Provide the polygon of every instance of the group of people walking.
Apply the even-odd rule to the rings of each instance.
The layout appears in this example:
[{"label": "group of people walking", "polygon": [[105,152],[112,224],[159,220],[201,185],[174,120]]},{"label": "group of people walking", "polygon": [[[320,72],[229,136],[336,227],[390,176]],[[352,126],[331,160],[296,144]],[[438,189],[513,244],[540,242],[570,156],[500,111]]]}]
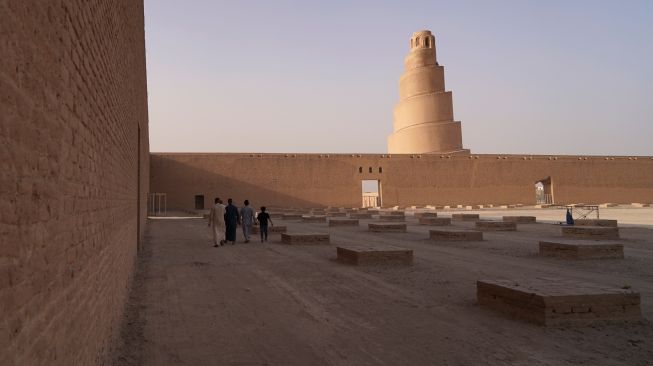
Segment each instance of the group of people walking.
[{"label": "group of people walking", "polygon": [[245,244],[250,241],[253,226],[258,224],[261,238],[261,242],[266,242],[268,235],[268,224],[274,226],[270,216],[266,211],[266,206],[261,207],[258,215],[249,205],[249,201],[245,200],[244,205],[240,210],[233,204],[233,200],[229,197],[226,207],[220,198],[215,198],[215,203],[210,212],[208,226],[213,228],[213,233],[214,247],[221,246],[228,242],[235,245],[237,226],[241,225]]}]

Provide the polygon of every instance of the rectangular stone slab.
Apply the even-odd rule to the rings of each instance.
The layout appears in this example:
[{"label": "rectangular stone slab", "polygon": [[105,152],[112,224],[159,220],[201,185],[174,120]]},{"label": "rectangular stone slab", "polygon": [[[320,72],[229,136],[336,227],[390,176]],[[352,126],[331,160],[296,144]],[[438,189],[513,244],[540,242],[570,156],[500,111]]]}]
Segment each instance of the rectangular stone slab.
[{"label": "rectangular stone slab", "polygon": [[607,227],[585,226],[577,226],[562,226],[562,236],[567,238],[604,239],[619,239],[619,229],[616,227]]},{"label": "rectangular stone slab", "polygon": [[[287,230],[287,226],[280,226],[277,225],[273,226],[268,226],[268,234],[269,234],[276,233],[274,234],[285,233]],[[260,232],[259,226],[252,226],[252,233],[255,234],[259,234]]]},{"label": "rectangular stone slab", "polygon": [[476,229],[487,231],[516,231],[517,227],[516,222],[506,221],[476,221],[475,225]]},{"label": "rectangular stone slab", "polygon": [[411,265],[413,262],[413,250],[387,245],[380,245],[376,246],[337,246],[337,259],[342,262],[357,265],[387,265],[391,264],[404,265]]},{"label": "rectangular stone slab", "polygon": [[435,230],[429,230],[429,236],[431,240],[442,241],[483,241],[483,232],[479,231],[468,230],[448,229],[437,229]]},{"label": "rectangular stone slab", "polygon": [[539,253],[541,256],[574,259],[594,259],[617,258],[624,258],[623,248],[623,244],[619,243],[607,243],[585,240],[569,240],[565,241],[558,241],[554,242],[548,241],[539,241]]},{"label": "rectangular stone slab", "polygon": [[509,222],[513,222],[523,224],[532,223],[536,223],[536,217],[534,216],[503,216],[503,221]]},{"label": "rectangular stone slab", "polygon": [[370,232],[401,232],[403,233],[407,231],[407,227],[405,223],[397,223],[390,222],[386,223],[369,223],[368,228]]},{"label": "rectangular stone slab", "polygon": [[445,217],[420,217],[419,220],[419,224],[421,225],[442,226],[447,226],[451,224],[451,218]]},{"label": "rectangular stone slab", "polygon": [[329,234],[311,233],[282,233],[281,235],[282,243],[289,244],[330,244],[330,238]]},{"label": "rectangular stone slab", "polygon": [[479,214],[452,214],[452,220],[457,221],[474,221],[479,220]]},{"label": "rectangular stone slab", "polygon": [[351,213],[349,216],[350,218],[355,219],[370,219],[372,218],[372,214],[368,213]]},{"label": "rectangular stone slab", "polygon": [[330,227],[337,226],[359,226],[359,220],[357,219],[344,219],[338,218],[336,219],[329,219],[328,222]]},{"label": "rectangular stone slab", "polygon": [[615,227],[619,226],[617,220],[605,219],[578,219],[574,221],[574,225],[577,226],[587,226],[608,227]]},{"label": "rectangular stone slab", "polygon": [[616,322],[641,320],[640,301],[639,293],[629,290],[576,281],[553,278],[536,278],[528,281],[502,280],[483,280],[477,281],[477,300],[479,304],[518,319],[527,321],[546,326],[586,326],[607,321]]},{"label": "rectangular stone slab", "polygon": [[405,217],[406,216],[392,215],[380,215],[379,218],[380,221],[400,222],[404,222],[406,220]]},{"label": "rectangular stone slab", "polygon": [[322,223],[326,222],[326,216],[320,216],[316,215],[316,216],[315,216],[306,215],[302,216],[302,222],[307,223]]},{"label": "rectangular stone slab", "polygon": [[414,217],[419,218],[433,218],[437,217],[437,212],[418,212],[414,214]]},{"label": "rectangular stone slab", "polygon": [[326,214],[328,215],[326,216],[331,217],[346,217],[347,215],[347,213],[345,212],[331,212]]}]

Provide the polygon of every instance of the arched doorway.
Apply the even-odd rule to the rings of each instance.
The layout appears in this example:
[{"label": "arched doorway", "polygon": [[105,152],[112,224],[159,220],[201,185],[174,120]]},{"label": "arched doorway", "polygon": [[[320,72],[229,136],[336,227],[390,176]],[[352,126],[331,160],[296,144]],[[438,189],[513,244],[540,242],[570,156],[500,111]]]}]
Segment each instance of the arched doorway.
[{"label": "arched doorway", "polygon": [[554,199],[552,181],[550,176],[535,182],[535,190],[536,204],[554,204]]}]

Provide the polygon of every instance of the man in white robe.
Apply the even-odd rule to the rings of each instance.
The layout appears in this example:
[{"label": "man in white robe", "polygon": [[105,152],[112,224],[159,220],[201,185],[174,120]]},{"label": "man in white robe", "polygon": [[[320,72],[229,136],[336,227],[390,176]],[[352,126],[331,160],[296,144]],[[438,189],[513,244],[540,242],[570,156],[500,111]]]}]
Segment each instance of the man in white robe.
[{"label": "man in white robe", "polygon": [[226,228],[224,216],[225,214],[225,207],[220,199],[221,198],[215,198],[215,205],[211,208],[209,217],[209,221],[208,226],[213,228],[213,232],[214,248],[224,244],[225,240],[225,232]]}]

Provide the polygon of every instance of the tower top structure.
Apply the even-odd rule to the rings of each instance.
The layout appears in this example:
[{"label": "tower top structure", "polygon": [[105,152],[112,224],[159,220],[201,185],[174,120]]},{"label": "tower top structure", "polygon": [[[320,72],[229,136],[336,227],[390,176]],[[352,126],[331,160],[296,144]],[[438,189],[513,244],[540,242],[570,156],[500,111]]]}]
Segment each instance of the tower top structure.
[{"label": "tower top structure", "polygon": [[396,105],[394,112],[393,132],[388,138],[388,153],[470,153],[462,145],[461,123],[454,120],[453,113],[452,92],[445,91],[444,78],[444,68],[437,63],[436,53],[435,38],[430,30],[422,30],[412,34],[410,41],[410,50],[404,60],[405,70],[399,81],[400,102]]}]

